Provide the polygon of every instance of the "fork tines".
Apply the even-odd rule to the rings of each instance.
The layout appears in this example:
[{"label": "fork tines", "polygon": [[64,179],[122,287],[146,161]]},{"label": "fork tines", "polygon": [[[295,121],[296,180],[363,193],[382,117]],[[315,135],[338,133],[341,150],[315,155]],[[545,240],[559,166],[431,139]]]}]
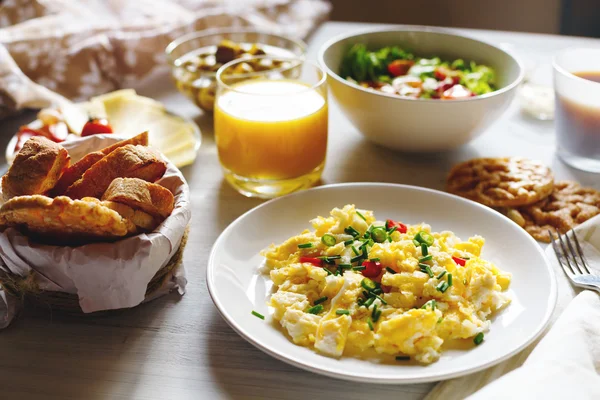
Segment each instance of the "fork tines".
[{"label": "fork tines", "polygon": [[553,239],[554,235],[550,230],[548,232],[551,239],[552,245],[560,265],[567,275],[574,275],[591,274],[585,259],[578,239],[576,234],[573,229],[570,231],[572,239],[569,236],[569,231],[564,235],[560,235],[557,231],[556,233],[557,239]]}]

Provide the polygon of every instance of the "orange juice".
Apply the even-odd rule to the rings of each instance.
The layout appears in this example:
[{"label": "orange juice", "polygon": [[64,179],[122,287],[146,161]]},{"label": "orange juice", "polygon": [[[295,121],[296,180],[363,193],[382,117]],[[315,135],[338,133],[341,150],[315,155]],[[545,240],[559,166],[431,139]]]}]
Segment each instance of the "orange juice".
[{"label": "orange juice", "polygon": [[254,79],[235,84],[217,98],[214,113],[215,135],[221,164],[227,170],[240,177],[258,180],[283,180],[299,178],[314,171],[323,167],[326,155],[328,124],[328,112],[326,95],[299,81],[282,79],[278,80]]}]

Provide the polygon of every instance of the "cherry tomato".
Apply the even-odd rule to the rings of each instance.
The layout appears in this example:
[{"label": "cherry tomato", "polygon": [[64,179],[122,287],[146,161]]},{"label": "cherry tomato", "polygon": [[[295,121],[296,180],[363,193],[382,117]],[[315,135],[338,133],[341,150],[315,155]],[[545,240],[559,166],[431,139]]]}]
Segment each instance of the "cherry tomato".
[{"label": "cherry tomato", "polygon": [[409,69],[414,65],[414,61],[410,60],[394,60],[387,67],[388,71],[391,75],[395,77],[405,75],[407,74]]},{"label": "cherry tomato", "polygon": [[381,272],[383,267],[382,268],[382,263],[374,261],[366,260],[362,263],[362,266],[367,267],[363,270],[362,271],[362,275],[369,278],[374,278],[380,275]]},{"label": "cherry tomato", "polygon": [[463,86],[459,84],[457,84],[448,89],[443,92],[442,99],[459,99],[472,97],[474,95],[470,90]]},{"label": "cherry tomato", "polygon": [[453,255],[452,259],[456,262],[455,263],[461,266],[465,266],[466,262],[466,260],[458,257],[454,257]]},{"label": "cherry tomato", "polygon": [[445,67],[437,67],[434,72],[434,75],[436,79],[440,81],[444,81],[447,78],[451,78],[453,82],[453,84],[458,84],[460,80],[460,78],[458,74],[458,71],[454,71]]},{"label": "cherry tomato", "polygon": [[407,226],[399,222],[389,219],[387,220],[386,221],[386,229],[388,229],[388,230],[394,227],[396,227],[398,232],[402,233],[406,233],[407,231]]},{"label": "cherry tomato", "polygon": [[309,263],[315,265],[313,266],[321,267],[322,265],[322,260],[318,258],[308,257],[300,257],[299,261],[302,263]]},{"label": "cherry tomato", "polygon": [[82,130],[81,135],[83,137],[89,136],[97,134],[113,133],[112,127],[109,125],[107,120],[105,119],[92,118],[85,124]]}]

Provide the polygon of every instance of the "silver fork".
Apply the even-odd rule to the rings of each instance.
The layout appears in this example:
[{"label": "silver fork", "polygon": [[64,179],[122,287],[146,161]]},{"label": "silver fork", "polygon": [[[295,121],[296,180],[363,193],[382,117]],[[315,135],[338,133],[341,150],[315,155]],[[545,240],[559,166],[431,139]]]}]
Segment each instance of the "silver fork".
[{"label": "silver fork", "polygon": [[571,239],[568,232],[564,235],[557,234],[558,239],[552,239],[554,236],[551,231],[548,231],[551,239],[552,245],[558,261],[563,270],[573,285],[586,289],[594,290],[600,292],[600,277],[590,270],[584,256],[576,234],[572,229],[571,232]]}]

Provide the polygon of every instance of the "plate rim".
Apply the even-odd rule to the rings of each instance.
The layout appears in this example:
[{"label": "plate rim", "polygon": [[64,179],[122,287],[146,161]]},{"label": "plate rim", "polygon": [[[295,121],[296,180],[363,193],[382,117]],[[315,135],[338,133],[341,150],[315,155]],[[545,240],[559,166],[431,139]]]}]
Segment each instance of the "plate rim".
[{"label": "plate rim", "polygon": [[330,377],[348,381],[383,384],[412,384],[442,381],[471,374],[489,368],[502,362],[520,352],[541,336],[547,329],[556,306],[558,294],[557,277],[541,245],[532,237],[525,233],[527,240],[535,245],[537,251],[544,261],[545,267],[549,274],[550,280],[550,287],[547,310],[536,330],[519,345],[512,349],[502,356],[482,364],[438,375],[416,377],[411,375],[402,377],[394,378],[360,375],[349,373],[345,371],[333,372],[327,369],[304,362],[296,357],[286,357],[268,346],[264,346],[253,338],[251,334],[245,332],[227,312],[214,292],[213,283],[213,267],[214,261],[218,247],[223,240],[226,233],[233,229],[235,225],[249,214],[261,208],[266,207],[275,202],[284,201],[289,197],[300,196],[307,192],[319,191],[342,187],[350,188],[355,187],[390,187],[428,192],[445,197],[456,199],[469,205],[484,209],[489,212],[494,212],[512,224],[517,224],[499,212],[479,203],[439,190],[411,185],[391,183],[363,182],[352,182],[350,183],[338,183],[325,185],[294,193],[267,201],[247,211],[235,219],[223,230],[215,241],[211,249],[206,268],[206,283],[210,297],[222,318],[240,336],[258,349],[275,358],[286,363],[307,371]]}]

